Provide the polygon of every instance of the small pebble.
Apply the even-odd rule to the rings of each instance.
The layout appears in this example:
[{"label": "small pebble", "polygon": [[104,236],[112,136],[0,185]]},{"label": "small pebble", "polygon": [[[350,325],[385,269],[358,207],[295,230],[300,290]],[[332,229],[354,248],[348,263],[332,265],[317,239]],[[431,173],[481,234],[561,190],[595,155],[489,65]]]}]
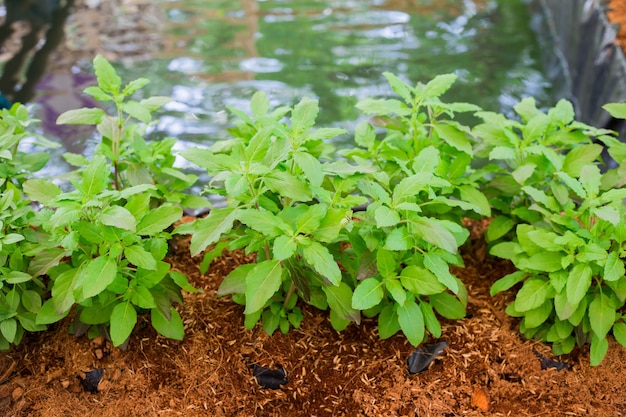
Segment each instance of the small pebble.
[{"label": "small pebble", "polygon": [[102,349],[96,349],[94,352],[97,359],[100,360],[103,358],[103,353]]},{"label": "small pebble", "polygon": [[104,342],[104,337],[101,335],[100,335],[96,337],[92,340],[92,343],[96,346],[102,346]]},{"label": "small pebble", "polygon": [[23,396],[24,392],[23,388],[19,387],[16,387],[12,392],[12,399],[14,402],[18,400]]},{"label": "small pebble", "polygon": [[70,381],[66,379],[61,381],[61,386],[65,389],[67,389],[70,385]]}]

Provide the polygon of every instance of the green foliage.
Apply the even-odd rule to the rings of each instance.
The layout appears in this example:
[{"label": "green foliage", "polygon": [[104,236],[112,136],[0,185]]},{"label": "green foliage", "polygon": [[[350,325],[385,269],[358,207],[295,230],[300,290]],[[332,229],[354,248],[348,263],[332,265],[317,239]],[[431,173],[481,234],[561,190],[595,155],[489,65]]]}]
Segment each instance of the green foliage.
[{"label": "green foliage", "polygon": [[164,336],[182,340],[183,322],[171,303],[183,303],[181,289],[195,291],[184,275],[170,270],[170,265],[165,262],[172,225],[182,217],[182,205],[207,205],[202,198],[187,196],[180,192],[195,182],[196,177],[184,174],[173,166],[174,158],[171,152],[175,139],[147,144],[144,138],[146,128],[152,119],[152,113],[170,99],[156,97],[135,101],[131,97],[149,82],[144,79],[134,80],[124,87],[112,66],[99,55],[93,62],[99,86],[89,87],[84,91],[100,101],[115,103],[116,116],[109,116],[104,110],[97,108],[72,110],[61,115],[57,123],[94,124],[102,138],[91,160],[79,155],[65,155],[69,162],[80,167],[71,176],[68,192],[49,180],[31,178],[23,183],[26,195],[43,206],[30,223],[42,237],[36,247],[29,252],[33,255],[27,271],[36,277],[49,277],[49,298],[39,305],[33,323],[38,326],[55,322],[66,316],[72,308],[76,307],[78,319],[73,331],[79,335],[92,327],[91,336],[103,331],[116,347],[125,344],[137,322],[139,314],[150,312],[154,328]]},{"label": "green foliage", "polygon": [[[590,128],[573,120],[573,111],[569,103],[562,101],[546,114],[536,109],[532,100],[525,100],[516,107],[522,122],[512,122],[499,118],[496,124],[489,114],[490,125],[480,125],[476,130],[488,130],[493,134],[485,140],[490,159],[503,161],[506,168],[490,170],[496,174],[490,184],[499,192],[493,197],[501,214],[493,219],[486,238],[494,243],[490,251],[494,255],[511,260],[519,270],[502,278],[492,286],[492,294],[509,289],[521,282],[515,301],[506,308],[509,314],[522,318],[520,330],[527,337],[552,342],[554,354],[568,353],[578,344],[591,343],[591,365],[599,365],[606,353],[608,344],[606,337],[612,330],[617,340],[626,346],[626,341],[621,337],[624,323],[621,311],[626,299],[626,281],[624,263],[626,256],[626,214],[623,164],[626,146],[608,135],[608,131]],[[609,154],[616,160],[618,166],[602,174],[599,167],[603,146],[591,142],[590,134],[607,145]],[[607,105],[613,111],[623,110],[625,105]]]}]

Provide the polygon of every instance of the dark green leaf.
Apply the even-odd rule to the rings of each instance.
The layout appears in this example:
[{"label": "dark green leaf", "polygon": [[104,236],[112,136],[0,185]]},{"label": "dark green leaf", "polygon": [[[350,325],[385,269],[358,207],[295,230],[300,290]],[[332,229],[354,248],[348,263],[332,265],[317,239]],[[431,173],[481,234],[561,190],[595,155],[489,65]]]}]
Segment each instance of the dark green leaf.
[{"label": "dark green leaf", "polygon": [[322,289],[326,295],[329,307],[331,308],[331,311],[344,321],[353,321],[360,324],[360,312],[352,307],[352,291],[346,283],[340,282],[338,286],[323,286]]}]

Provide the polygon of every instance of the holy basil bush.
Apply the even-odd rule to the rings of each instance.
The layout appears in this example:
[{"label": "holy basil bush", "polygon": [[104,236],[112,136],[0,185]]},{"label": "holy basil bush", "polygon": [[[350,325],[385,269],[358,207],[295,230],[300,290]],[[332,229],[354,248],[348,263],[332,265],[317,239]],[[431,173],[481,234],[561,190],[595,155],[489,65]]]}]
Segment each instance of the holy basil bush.
[{"label": "holy basil bush", "polygon": [[[148,143],[145,139],[155,111],[170,100],[164,97],[135,99],[149,80],[141,78],[125,85],[104,57],[93,60],[98,85],[84,90],[112,110],[113,116],[100,108],[71,110],[60,116],[58,123],[95,125],[101,139],[92,157],[67,153],[64,158],[77,170],[53,181],[32,176],[47,163],[47,152],[24,153],[19,148],[30,122],[26,109],[18,105],[3,111],[0,121],[0,315],[0,350],[20,342],[25,331],[41,330],[75,310],[74,333],[103,334],[117,346],[126,344],[140,314],[149,313],[153,327],[162,335],[181,340],[184,324],[173,303],[183,303],[181,290],[197,291],[165,261],[172,234],[191,234],[191,256],[203,254],[202,272],[225,250],[241,250],[255,257],[253,264],[240,265],[225,278],[217,292],[245,306],[245,326],[250,329],[260,321],[268,334],[301,326],[303,302],[329,312],[331,324],[339,331],[365,317],[377,317],[380,338],[387,338],[401,331],[414,346],[443,334],[439,320],[464,318],[468,297],[465,286],[450,270],[464,265],[459,250],[470,234],[461,224],[464,219],[492,218],[486,236],[492,255],[511,260],[518,270],[493,283],[491,294],[512,289],[518,293],[506,312],[521,319],[520,330],[525,336],[553,343],[554,354],[568,353],[577,345],[591,343],[591,365],[599,364],[607,353],[609,333],[626,347],[626,270],[626,145],[615,138],[613,132],[576,122],[572,105],[564,100],[544,113],[528,98],[515,105],[515,121],[468,103],[445,103],[441,98],[457,78],[452,74],[439,75],[425,84],[409,85],[391,73],[383,74],[397,98],[363,98],[356,107],[370,118],[356,126],[353,146],[336,152],[332,139],[349,133],[339,128],[315,128],[319,102],[306,97],[294,105],[271,109],[268,98],[260,91],[251,98],[250,113],[229,108],[239,119],[230,130],[233,138],[181,152],[182,156],[205,171],[209,179],[203,194],[223,201],[205,217],[173,228],[185,208],[209,207],[208,199],[187,192],[198,178],[175,168],[174,137]],[[604,106],[614,117],[626,118],[626,103]],[[459,122],[458,113],[470,113],[478,123],[472,128]],[[39,145],[53,146],[41,137]]]},{"label": "holy basil bush", "polygon": [[89,331],[91,336],[102,333],[117,346],[125,344],[137,322],[137,313],[150,312],[152,325],[163,336],[181,340],[184,332],[182,319],[172,303],[182,303],[181,289],[195,291],[183,274],[170,270],[170,265],[163,260],[168,252],[169,229],[183,215],[180,204],[197,205],[207,204],[203,200],[179,192],[194,183],[197,177],[184,174],[173,167],[174,158],[171,154],[172,139],[148,145],[144,138],[146,126],[152,119],[151,113],[170,100],[162,97],[154,97],[136,101],[130,97],[149,82],[144,79],[135,80],[122,88],[121,80],[107,60],[99,56],[93,61],[98,84],[84,91],[102,102],[113,102],[116,111],[115,116],[109,116],[104,110],[97,108],[72,110],[60,116],[58,122],[72,124],[95,124],[102,138],[91,160],[80,155],[65,154],[68,163],[80,167],[71,175],[69,190],[65,191],[55,183],[44,179],[29,179],[23,185],[26,195],[43,205],[32,222],[38,234],[46,236],[32,252],[31,273],[49,278],[50,296],[39,309],[35,322],[38,326],[55,322],[66,316],[75,305],[78,313],[73,328],[76,335]]}]

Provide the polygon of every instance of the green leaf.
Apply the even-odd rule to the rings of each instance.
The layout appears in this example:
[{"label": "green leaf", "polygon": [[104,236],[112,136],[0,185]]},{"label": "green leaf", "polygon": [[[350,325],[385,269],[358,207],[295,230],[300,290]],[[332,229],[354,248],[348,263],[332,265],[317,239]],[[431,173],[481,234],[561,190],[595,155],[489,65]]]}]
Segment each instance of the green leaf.
[{"label": "green leaf", "polygon": [[451,294],[446,292],[438,294],[434,294],[430,296],[430,301],[437,313],[446,318],[456,320],[465,317],[465,308],[461,302],[456,297]]},{"label": "green leaf", "polygon": [[267,260],[259,263],[249,271],[246,277],[246,301],[245,314],[251,314],[263,308],[265,304],[278,290],[282,283],[282,268],[279,260]]},{"label": "green leaf", "polygon": [[0,334],[10,343],[14,342],[17,331],[17,324],[16,320],[12,318],[8,318],[0,322]]},{"label": "green leaf", "polygon": [[400,279],[403,286],[415,296],[437,294],[443,292],[446,288],[437,278],[434,274],[427,270],[414,265],[409,265],[403,269],[400,275]]},{"label": "green leaf", "polygon": [[516,169],[511,173],[512,176],[518,184],[523,185],[527,179],[531,177],[537,167],[536,165],[531,163],[526,164],[522,165]]},{"label": "green leaf", "polygon": [[550,282],[537,278],[531,278],[524,282],[522,287],[518,292],[515,301],[515,310],[521,313],[540,307],[549,297],[550,293]]},{"label": "green leaf", "polygon": [[110,324],[110,336],[114,346],[121,346],[129,337],[137,322],[137,313],[134,306],[128,301],[117,304],[113,309],[111,313]]},{"label": "green leaf", "polygon": [[610,113],[609,114],[613,117],[621,119],[626,119],[626,103],[610,103],[605,105],[601,107]]},{"label": "green leaf", "polygon": [[157,264],[156,260],[151,253],[145,250],[142,246],[138,245],[132,245],[124,248],[124,255],[130,263],[138,267],[143,268],[147,270],[157,270]]},{"label": "green leaf", "polygon": [[412,102],[412,89],[407,84],[394,74],[389,72],[383,72],[383,75],[395,93],[399,95],[405,102],[410,103]]},{"label": "green leaf", "polygon": [[296,220],[296,232],[302,234],[309,234],[315,231],[319,228],[321,221],[325,216],[327,212],[328,206],[325,204],[316,204],[307,207],[306,211],[299,216]]},{"label": "green leaf", "polygon": [[119,108],[124,112],[142,122],[148,123],[152,120],[152,116],[150,110],[145,106],[136,101],[133,100],[122,103]]},{"label": "green leaf", "polygon": [[520,269],[531,270],[546,272],[554,272],[562,269],[561,263],[561,259],[563,255],[561,252],[551,252],[545,251],[534,254],[528,258],[520,259],[517,263],[517,265]]},{"label": "green leaf", "polygon": [[117,74],[112,65],[101,55],[98,55],[94,58],[93,63],[94,70],[99,87],[104,91],[111,94],[117,94],[121,87],[121,78]]},{"label": "green leaf", "polygon": [[78,277],[78,267],[73,269],[70,269],[63,272],[56,277],[51,291],[56,314],[60,315],[68,311],[72,307],[75,302],[74,293],[74,285]]},{"label": "green leaf", "polygon": [[107,165],[105,157],[100,155],[96,155],[82,173],[82,181],[77,188],[88,198],[90,198],[105,190],[107,187],[109,176],[109,169]]},{"label": "green leaf", "polygon": [[388,227],[393,226],[400,222],[400,217],[398,213],[394,210],[393,210],[388,207],[383,205],[376,209],[374,214],[376,222],[377,227],[381,228],[384,227]]},{"label": "green leaf", "polygon": [[112,100],[112,96],[108,94],[103,91],[100,87],[95,86],[91,86],[86,88],[83,91],[84,93],[89,95],[96,99],[98,101],[106,102]]},{"label": "green leaf", "polygon": [[399,251],[408,250],[413,247],[413,238],[406,227],[403,226],[392,230],[387,237],[385,241],[384,249],[392,251]]},{"label": "green leaf", "polygon": [[441,326],[435,314],[432,306],[428,302],[423,301],[418,304],[423,314],[426,329],[432,334],[433,337],[437,338],[441,337],[442,331]]},{"label": "green leaf", "polygon": [[602,276],[605,281],[616,281],[621,278],[625,277],[625,270],[624,261],[618,257],[618,252],[613,251],[609,253],[604,267],[603,276]]},{"label": "green leaf", "polygon": [[319,110],[318,101],[307,97],[304,97],[294,108],[291,117],[291,129],[297,136],[314,126]]},{"label": "green leaf", "polygon": [[171,225],[182,217],[182,209],[178,207],[166,203],[148,212],[141,220],[137,226],[137,234],[142,236],[153,235],[166,229]]},{"label": "green leaf", "polygon": [[246,278],[248,275],[257,264],[244,264],[239,266],[228,274],[221,283],[217,291],[217,296],[222,296],[230,294],[245,294],[247,285],[246,282]]},{"label": "green leaf", "polygon": [[458,77],[456,74],[451,73],[447,74],[438,75],[426,84],[423,90],[423,94],[425,98],[432,98],[441,96],[444,93],[452,86]]},{"label": "green leaf", "polygon": [[606,337],[602,338],[598,338],[597,336],[593,335],[591,340],[590,353],[590,365],[593,366],[601,365],[600,364],[606,355],[609,346],[608,341]]},{"label": "green leaf", "polygon": [[408,108],[406,104],[398,100],[392,99],[378,99],[366,98],[359,101],[356,106],[359,110],[366,114],[372,115],[386,115],[395,114],[399,116],[402,116],[411,114],[412,110]]},{"label": "green leaf", "polygon": [[507,290],[511,288],[515,285],[520,282],[528,276],[527,272],[521,271],[516,271],[506,275],[498,280],[491,286],[490,290],[490,294],[492,297],[498,293]]},{"label": "green leaf", "polygon": [[606,337],[606,336],[613,326],[616,314],[615,307],[608,296],[604,296],[601,291],[595,295],[588,308],[589,319],[592,331],[594,332],[595,336],[601,339]]},{"label": "green leaf", "polygon": [[425,330],[424,318],[421,309],[415,301],[407,299],[404,305],[398,306],[397,310],[398,322],[400,327],[410,343],[414,346],[418,346],[424,340]]},{"label": "green leaf", "polygon": [[293,158],[295,163],[302,171],[306,177],[313,186],[321,186],[324,179],[324,175],[320,161],[308,152],[304,152],[298,151],[293,154]]},{"label": "green leaf", "polygon": [[326,295],[329,307],[331,308],[331,312],[334,312],[340,318],[347,321],[353,321],[360,324],[360,312],[352,307],[352,290],[346,283],[340,282],[338,286],[322,286],[322,289]]},{"label": "green leaf", "polygon": [[418,195],[420,191],[426,190],[432,182],[433,174],[426,172],[422,172],[403,178],[394,189],[392,199],[397,204],[406,198],[413,198]]},{"label": "green leaf", "polygon": [[407,298],[407,292],[403,287],[398,276],[393,278],[387,278],[383,281],[386,289],[392,297],[395,302],[400,305],[404,304]]},{"label": "green leaf", "polygon": [[352,211],[348,209],[328,209],[325,216],[320,223],[318,228],[311,233],[315,240],[322,242],[331,242],[336,239],[343,228],[350,222],[352,215]]},{"label": "green leaf", "polygon": [[434,273],[438,280],[449,289],[456,294],[459,290],[458,283],[455,277],[450,273],[449,269],[449,265],[439,256],[430,252],[429,252],[424,255],[424,266],[429,270]]},{"label": "green leaf", "polygon": [[598,159],[603,149],[603,146],[598,144],[587,144],[578,146],[569,151],[566,156],[563,164],[562,171],[566,173],[572,177],[576,177],[580,176],[582,167],[593,163]]},{"label": "green leaf", "polygon": [[309,188],[306,183],[305,183],[296,177],[287,172],[279,171],[271,171],[264,179],[265,185],[271,190],[283,196],[299,202],[306,202],[311,200],[312,196]]},{"label": "green leaf", "polygon": [[622,215],[617,208],[610,206],[602,206],[604,207],[599,207],[592,209],[592,213],[599,218],[603,220],[607,221],[616,226],[622,221]]},{"label": "green leaf", "polygon": [[426,173],[434,173],[436,168],[440,162],[440,151],[436,147],[432,146],[428,146],[420,151],[420,152],[415,159],[412,166],[414,172],[417,173],[423,172]]},{"label": "green leaf", "polygon": [[414,233],[422,239],[431,244],[453,254],[456,254],[458,247],[456,239],[452,233],[446,228],[443,225],[439,220],[425,217],[418,217],[413,220],[414,228]]},{"label": "green leaf", "polygon": [[379,273],[384,277],[394,277],[396,273],[396,269],[398,265],[396,260],[396,256],[394,253],[384,249],[378,249],[376,252],[376,268]]},{"label": "green leaf", "polygon": [[328,249],[324,246],[317,242],[313,242],[308,246],[302,247],[302,254],[307,263],[316,271],[334,285],[338,285],[341,281],[341,271]]},{"label": "green leaf", "polygon": [[85,276],[81,277],[82,285],[82,294],[84,298],[89,298],[97,295],[104,291],[108,285],[112,283],[116,276],[117,272],[117,262],[113,259],[107,256],[101,256],[91,261],[89,261],[81,272]]},{"label": "green leaf", "polygon": [[154,329],[160,334],[168,338],[176,340],[183,340],[184,334],[184,326],[180,315],[174,307],[170,307],[171,317],[170,321],[158,308],[151,309],[151,323]]},{"label": "green leaf", "polygon": [[138,285],[132,289],[132,291],[130,294],[130,301],[135,305],[143,309],[151,309],[157,307],[155,300],[153,296],[148,288],[144,286]]},{"label": "green leaf", "polygon": [[31,312],[36,314],[41,309],[42,305],[42,299],[40,295],[37,291],[31,290],[24,290],[21,297],[22,304],[27,311]]},{"label": "green leaf", "polygon": [[617,342],[624,347],[626,347],[626,324],[623,322],[619,322],[614,324],[613,329],[613,334]]},{"label": "green leaf", "polygon": [[383,283],[375,278],[368,278],[359,282],[354,291],[352,298],[352,308],[359,310],[365,310],[374,307],[380,303],[384,296]]},{"label": "green leaf", "polygon": [[272,249],[273,250],[274,258],[281,261],[289,258],[293,256],[296,252],[297,248],[297,244],[293,238],[283,235],[277,237],[274,241]]},{"label": "green leaf", "polygon": [[222,234],[232,229],[234,221],[238,213],[238,209],[234,208],[221,208],[212,210],[207,217],[193,221],[193,222],[184,224],[175,229],[174,233],[183,234],[192,234],[191,246],[190,247],[192,257],[197,255],[206,249],[208,245],[214,243],[220,238]]},{"label": "green leaf", "polygon": [[568,302],[572,305],[578,305],[578,304],[586,294],[591,285],[592,271],[590,265],[578,263],[573,267],[569,274],[566,288],[567,298]]},{"label": "green leaf", "polygon": [[369,149],[375,142],[376,138],[376,133],[373,127],[369,123],[367,120],[363,120],[356,126],[354,134],[355,142],[358,146]]},{"label": "green leaf", "polygon": [[275,237],[287,231],[291,231],[291,228],[281,219],[268,211],[253,209],[239,209],[236,214],[237,219],[252,229],[257,231],[270,238]]},{"label": "green leaf", "polygon": [[513,229],[515,225],[514,221],[510,218],[505,216],[495,216],[492,220],[489,225],[486,234],[486,238],[487,242],[492,242],[498,239],[506,234]]},{"label": "green leaf", "polygon": [[63,113],[57,118],[56,123],[61,125],[62,124],[97,125],[101,121],[103,117],[106,113],[102,109],[96,108],[84,108],[80,109],[76,109],[67,111]]},{"label": "green leaf", "polygon": [[468,185],[464,185],[459,187],[461,199],[470,203],[476,206],[479,209],[474,211],[483,216],[487,217],[491,216],[491,204],[482,192],[476,188]]},{"label": "green leaf", "polygon": [[62,193],[62,190],[55,184],[47,180],[41,179],[31,179],[23,182],[23,189],[26,194],[31,200],[46,204]]},{"label": "green leaf", "polygon": [[434,129],[437,133],[447,144],[451,146],[457,150],[465,153],[471,156],[473,155],[473,150],[471,142],[467,139],[466,133],[451,125],[445,124],[434,124]]},{"label": "green leaf", "polygon": [[394,304],[390,304],[385,307],[380,313],[378,317],[378,331],[380,339],[386,339],[392,336],[397,333],[400,329],[400,325],[398,321],[397,315]]},{"label": "green leaf", "polygon": [[109,206],[102,211],[99,216],[98,219],[101,223],[107,226],[111,226],[135,232],[136,230],[136,220],[132,213],[125,208],[120,206]]}]

